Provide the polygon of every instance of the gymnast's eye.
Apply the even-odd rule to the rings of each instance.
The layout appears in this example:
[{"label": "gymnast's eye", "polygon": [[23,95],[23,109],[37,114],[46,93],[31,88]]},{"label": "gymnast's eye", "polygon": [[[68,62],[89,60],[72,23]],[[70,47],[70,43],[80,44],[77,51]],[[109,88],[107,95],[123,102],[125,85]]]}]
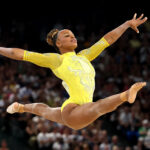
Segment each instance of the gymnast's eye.
[{"label": "gymnast's eye", "polygon": [[69,37],[69,34],[66,34],[65,37]]}]

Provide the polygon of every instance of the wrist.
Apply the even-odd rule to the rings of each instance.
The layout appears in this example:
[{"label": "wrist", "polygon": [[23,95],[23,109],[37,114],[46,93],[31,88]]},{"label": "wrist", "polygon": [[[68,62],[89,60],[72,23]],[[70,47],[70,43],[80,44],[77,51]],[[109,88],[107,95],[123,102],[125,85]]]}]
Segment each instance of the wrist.
[{"label": "wrist", "polygon": [[128,21],[125,22],[125,24],[127,28],[131,27],[131,23],[129,19]]}]

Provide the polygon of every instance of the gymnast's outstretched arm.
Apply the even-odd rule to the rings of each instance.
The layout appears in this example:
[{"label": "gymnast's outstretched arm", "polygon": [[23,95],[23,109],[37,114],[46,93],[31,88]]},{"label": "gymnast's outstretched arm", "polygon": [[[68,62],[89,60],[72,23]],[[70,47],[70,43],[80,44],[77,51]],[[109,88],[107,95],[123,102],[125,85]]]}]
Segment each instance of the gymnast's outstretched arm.
[{"label": "gymnast's outstretched arm", "polygon": [[143,19],[143,14],[138,18],[136,18],[136,13],[132,19],[127,21],[113,30],[104,35],[100,40],[89,48],[87,49],[85,49],[79,52],[78,55],[82,55],[86,57],[87,57],[87,59],[91,61],[97,57],[105,48],[117,41],[128,28],[132,28],[134,30],[138,33],[139,33],[139,30],[136,28],[140,25],[144,23],[147,19],[147,17],[144,17]]},{"label": "gymnast's outstretched arm", "polygon": [[47,68],[54,69],[58,67],[59,66],[61,62],[61,58],[59,54],[55,53],[46,53],[42,54],[42,53],[33,52],[18,48],[10,48],[0,47],[0,55],[2,55],[12,59],[19,60],[27,61],[35,64],[41,67],[45,67]]},{"label": "gymnast's outstretched arm", "polygon": [[139,31],[137,27],[142,24],[147,20],[147,17],[144,17],[143,19],[144,14],[141,14],[141,16],[137,18],[136,19],[137,14],[135,13],[132,19],[127,21],[118,27],[113,30],[109,32],[105,35],[104,36],[105,39],[110,45],[117,41],[117,40],[128,28],[132,28],[134,30],[138,33],[139,33]]}]

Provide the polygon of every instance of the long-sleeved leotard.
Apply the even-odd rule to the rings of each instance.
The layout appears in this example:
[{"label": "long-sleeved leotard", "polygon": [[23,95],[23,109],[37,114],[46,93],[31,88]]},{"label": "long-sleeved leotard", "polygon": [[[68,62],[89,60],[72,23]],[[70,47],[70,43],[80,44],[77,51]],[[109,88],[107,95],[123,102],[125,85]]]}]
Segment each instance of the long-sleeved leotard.
[{"label": "long-sleeved leotard", "polygon": [[62,84],[69,94],[70,97],[63,104],[61,108],[62,111],[67,104],[74,103],[80,105],[90,102],[92,102],[93,98],[93,94],[95,87],[95,71],[91,63],[89,62],[91,61],[97,57],[105,48],[109,46],[108,42],[103,38],[96,43],[94,45],[87,49],[83,50],[76,54],[75,52],[68,52],[61,55],[56,53],[50,53],[42,54],[33,52],[25,51],[23,60],[31,62],[42,67],[50,68],[56,76],[62,80],[63,80]]}]

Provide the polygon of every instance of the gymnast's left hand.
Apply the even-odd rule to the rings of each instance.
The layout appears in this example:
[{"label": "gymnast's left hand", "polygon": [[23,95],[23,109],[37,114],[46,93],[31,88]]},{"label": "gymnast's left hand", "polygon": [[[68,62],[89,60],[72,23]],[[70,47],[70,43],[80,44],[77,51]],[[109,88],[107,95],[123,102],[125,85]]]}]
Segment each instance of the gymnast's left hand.
[{"label": "gymnast's left hand", "polygon": [[132,19],[128,21],[130,27],[138,33],[139,33],[139,31],[137,27],[142,24],[146,22],[148,18],[146,17],[143,18],[144,14],[141,14],[141,16],[137,18],[136,19],[137,15],[136,13],[135,13]]}]

